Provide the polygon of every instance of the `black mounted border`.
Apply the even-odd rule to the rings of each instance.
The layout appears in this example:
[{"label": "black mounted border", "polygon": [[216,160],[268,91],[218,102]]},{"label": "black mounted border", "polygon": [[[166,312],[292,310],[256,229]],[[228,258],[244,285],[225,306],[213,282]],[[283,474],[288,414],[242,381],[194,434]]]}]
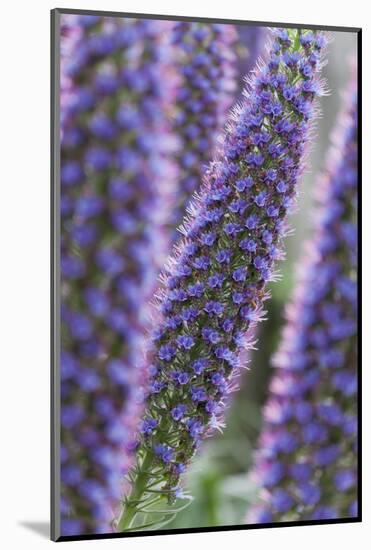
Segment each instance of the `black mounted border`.
[{"label": "black mounted border", "polygon": [[271,22],[170,15],[166,15],[58,8],[51,10],[51,98],[50,102],[51,112],[50,140],[51,154],[51,321],[51,471],[51,491],[50,532],[51,540],[56,542],[121,538],[207,532],[234,531],[281,527],[354,523],[362,522],[362,338],[361,329],[358,336],[358,435],[358,517],[321,520],[310,520],[244,525],[174,529],[163,529],[155,531],[141,531],[122,533],[64,536],[60,536],[60,369],[60,218],[59,214],[60,194],[59,184],[60,180],[59,98],[60,82],[60,56],[59,49],[60,27],[60,16],[64,14],[93,15],[108,17],[184,21],[199,21],[207,23],[221,23],[237,25],[313,29],[337,32],[348,32],[357,34],[358,132],[358,261],[358,327],[362,329],[362,236],[361,232],[362,222],[362,29],[358,27],[327,26],[314,24],[300,24]]}]

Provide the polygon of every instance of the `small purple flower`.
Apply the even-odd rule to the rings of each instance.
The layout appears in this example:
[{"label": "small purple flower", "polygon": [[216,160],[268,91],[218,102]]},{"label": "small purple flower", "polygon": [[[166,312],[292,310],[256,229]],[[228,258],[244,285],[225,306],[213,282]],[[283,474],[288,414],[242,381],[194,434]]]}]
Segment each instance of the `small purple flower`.
[{"label": "small purple flower", "polygon": [[61,184],[67,186],[77,184],[83,177],[83,172],[80,165],[75,161],[66,161],[61,168]]},{"label": "small purple flower", "polygon": [[189,296],[194,297],[196,296],[199,297],[203,294],[204,290],[204,284],[199,282],[193,285],[192,284],[188,286],[187,292]]},{"label": "small purple flower", "polygon": [[152,418],[147,418],[143,420],[143,421],[140,428],[140,431],[146,435],[151,435],[158,425],[158,421],[156,419]]},{"label": "small purple flower", "polygon": [[247,207],[248,206],[246,201],[242,199],[237,199],[230,204],[229,209],[231,212],[237,214],[237,213],[242,214],[243,214]]},{"label": "small purple flower", "polygon": [[258,153],[249,153],[246,158],[246,161],[248,165],[258,167],[262,166],[265,160],[263,155]]},{"label": "small purple flower", "polygon": [[224,310],[224,305],[219,302],[215,301],[210,301],[205,304],[204,310],[210,315],[214,314],[218,316],[222,314]]},{"label": "small purple flower", "polygon": [[245,225],[248,229],[252,230],[256,228],[258,224],[259,220],[258,216],[255,214],[251,214],[246,220]]},{"label": "small purple flower", "polygon": [[174,452],[170,447],[166,445],[158,444],[159,445],[155,445],[154,450],[157,456],[166,464],[170,463],[174,458]]},{"label": "small purple flower", "polygon": [[190,377],[189,377],[188,373],[180,371],[176,371],[172,373],[172,377],[174,381],[181,385],[186,385],[188,382]]},{"label": "small purple flower", "polygon": [[193,267],[198,270],[205,270],[209,267],[210,263],[210,261],[208,257],[206,256],[198,256],[200,257],[195,258],[193,262]]},{"label": "small purple flower", "polygon": [[200,375],[205,369],[208,365],[208,360],[205,358],[201,359],[199,359],[195,360],[192,364],[192,368],[194,372],[198,375]]},{"label": "small purple flower", "polygon": [[158,394],[164,389],[165,385],[165,383],[161,381],[157,380],[153,380],[150,386],[150,393],[153,394]]},{"label": "small purple flower", "polygon": [[232,331],[234,326],[234,323],[232,319],[231,318],[227,318],[223,321],[222,326],[223,330],[228,333]]},{"label": "small purple flower", "polygon": [[181,335],[177,337],[177,342],[180,347],[186,350],[187,350],[191,349],[194,345],[194,338],[191,336],[185,335]]},{"label": "small purple flower", "polygon": [[177,421],[181,420],[184,416],[187,410],[187,406],[183,404],[179,404],[181,405],[178,405],[171,410],[171,414],[174,420]]},{"label": "small purple flower", "polygon": [[279,208],[273,205],[270,205],[267,209],[267,215],[270,217],[277,217],[279,214]]},{"label": "small purple flower", "polygon": [[117,252],[113,248],[109,247],[105,247],[97,251],[96,258],[96,262],[98,267],[104,271],[107,275],[112,276],[118,275],[124,269],[125,263],[124,258]]},{"label": "small purple flower", "polygon": [[193,418],[188,420],[187,427],[191,436],[193,439],[197,439],[202,435],[203,431],[203,425],[200,420],[194,419]]},{"label": "small purple flower", "polygon": [[327,506],[320,506],[316,508],[315,509],[310,518],[310,519],[317,520],[332,519],[336,519],[338,516],[336,509],[336,508],[331,507]]},{"label": "small purple flower", "polygon": [[219,288],[222,286],[223,282],[225,279],[224,275],[220,273],[217,273],[217,274],[210,276],[208,280],[208,285],[212,288]]},{"label": "small purple flower", "polygon": [[241,192],[241,193],[248,189],[250,189],[253,185],[253,181],[252,177],[249,177],[238,180],[237,179],[236,185],[235,183],[237,191]]},{"label": "small purple flower", "polygon": [[94,146],[87,150],[85,157],[85,162],[88,169],[93,170],[97,172],[101,172],[107,169],[112,161],[112,158],[110,152],[102,146]]},{"label": "small purple flower", "polygon": [[203,327],[205,328],[202,328],[202,334],[203,338],[213,344],[215,344],[219,342],[221,338],[220,334],[217,331],[207,327]]},{"label": "small purple flower", "polygon": [[255,268],[259,270],[261,270],[265,268],[266,266],[266,262],[264,258],[260,256],[256,256],[253,263]]},{"label": "small purple flower", "polygon": [[313,470],[311,466],[307,463],[303,462],[301,462],[290,465],[289,470],[289,475],[293,477],[293,479],[299,482],[303,482],[307,481],[311,478],[313,474]]},{"label": "small purple flower", "polygon": [[263,207],[265,205],[268,194],[268,192],[267,191],[263,191],[257,195],[254,200],[255,204],[259,207]]},{"label": "small purple flower", "polygon": [[248,238],[245,238],[241,240],[239,245],[241,249],[252,253],[256,252],[257,247],[257,243],[253,240]]},{"label": "small purple flower", "polygon": [[[233,302],[238,305],[239,305],[243,302],[245,298],[243,293],[237,291],[233,293],[232,298]],[[224,329],[224,326],[223,327]]]},{"label": "small purple flower", "polygon": [[201,235],[201,243],[207,246],[212,246],[214,243],[216,238],[216,234],[214,233],[212,233],[208,232],[210,233],[205,233]]},{"label": "small purple flower", "polygon": [[313,506],[317,504],[321,497],[321,491],[318,485],[312,483],[308,483],[299,486],[299,490],[300,498],[305,506]]},{"label": "small purple flower", "polygon": [[212,383],[217,386],[222,385],[225,383],[225,379],[223,375],[219,372],[217,372],[213,374],[211,378]]},{"label": "small purple flower", "polygon": [[178,463],[174,465],[174,469],[176,473],[180,475],[181,474],[185,472],[186,468],[185,464],[181,463]]},{"label": "small purple flower", "polygon": [[232,276],[235,282],[241,282],[245,280],[247,276],[247,269],[245,268],[238,268],[233,272]]},{"label": "small purple flower", "polygon": [[204,401],[207,399],[207,395],[205,390],[204,388],[192,387],[191,388],[191,392],[192,400],[198,402]]},{"label": "small purple flower", "polygon": [[165,361],[169,361],[175,356],[176,352],[176,348],[169,344],[168,345],[164,345],[159,348],[159,350],[158,355],[160,359]]},{"label": "small purple flower", "polygon": [[189,321],[192,319],[197,317],[199,313],[196,307],[190,306],[188,308],[184,308],[180,314],[181,319],[184,321]]},{"label": "small purple flower", "polygon": [[282,181],[279,181],[276,187],[276,188],[279,193],[285,193],[287,189],[288,186],[287,186],[286,182],[281,180]]},{"label": "small purple flower", "polygon": [[294,501],[291,495],[283,489],[278,488],[273,491],[272,497],[272,505],[274,510],[280,514],[287,512],[293,507]]},{"label": "small purple flower", "polygon": [[240,225],[236,223],[230,222],[231,223],[227,223],[224,227],[224,231],[228,236],[232,236],[236,234],[241,231],[241,229]]},{"label": "small purple flower", "polygon": [[337,490],[342,492],[347,491],[354,488],[356,484],[356,477],[354,471],[351,469],[344,469],[338,471],[334,476],[334,484]]},{"label": "small purple flower", "polygon": [[227,249],[222,249],[216,253],[216,260],[220,263],[229,263],[231,255],[231,251]]}]

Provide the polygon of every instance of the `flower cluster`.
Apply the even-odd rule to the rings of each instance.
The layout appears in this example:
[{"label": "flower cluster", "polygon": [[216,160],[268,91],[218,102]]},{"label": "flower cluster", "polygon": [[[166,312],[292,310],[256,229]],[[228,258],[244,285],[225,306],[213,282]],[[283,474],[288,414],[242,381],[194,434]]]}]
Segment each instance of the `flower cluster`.
[{"label": "flower cluster", "polygon": [[[237,37],[235,27],[230,25],[190,22],[177,22],[174,27],[172,41],[175,51],[177,70],[180,76],[176,99],[176,114],[174,122],[174,132],[180,137],[182,145],[178,155],[179,173],[177,206],[174,210],[172,225],[176,229],[183,219],[192,194],[198,188],[204,167],[210,161],[217,146],[219,134],[226,121],[228,112],[233,102],[236,85],[236,65],[237,59],[234,49]],[[174,230],[174,242],[180,234]]]},{"label": "flower cluster", "polygon": [[254,473],[261,491],[262,503],[253,507],[248,516],[248,522],[263,522],[352,517],[357,516],[357,360],[356,356],[357,316],[356,248],[357,244],[357,120],[356,95],[352,87],[352,96],[347,98],[346,109],[337,127],[325,174],[318,183],[320,216],[316,219],[314,236],[308,245],[296,291],[288,311],[288,322],[284,330],[282,342],[274,362],[275,369],[265,410],[265,419]]},{"label": "flower cluster", "polygon": [[63,99],[61,107],[61,266],[62,282],[61,425],[62,535],[108,532],[122,493],[122,478],[127,469],[132,444],[131,433],[136,421],[136,388],[140,388],[142,353],[147,327],[147,304],[155,287],[159,268],[168,252],[166,227],[170,208],[175,167],[170,160],[176,144],[169,127],[167,107],[175,91],[175,81],[169,58],[172,49],[163,46],[173,23],[89,16],[66,16],[63,26],[62,81]]},{"label": "flower cluster", "polygon": [[[138,460],[133,476],[133,489],[125,504],[129,511],[146,491],[146,485],[158,482],[158,486],[171,502],[178,489],[179,478],[194,454],[201,440],[220,424],[228,395],[236,384],[235,378],[240,370],[239,351],[249,346],[255,325],[261,319],[264,300],[268,297],[266,286],[274,277],[274,263],[282,257],[287,214],[295,200],[298,180],[302,170],[306,144],[310,138],[312,123],[316,116],[315,99],[322,91],[319,73],[325,37],[321,32],[276,30],[267,60],[252,76],[243,104],[236,109],[227,129],[223,145],[205,175],[200,192],[183,227],[184,238],[164,274],[163,286],[158,305],[161,317],[154,335],[151,387],[146,403],[146,411],[141,428],[142,434],[137,454]],[[125,507],[117,528],[126,529]]]}]

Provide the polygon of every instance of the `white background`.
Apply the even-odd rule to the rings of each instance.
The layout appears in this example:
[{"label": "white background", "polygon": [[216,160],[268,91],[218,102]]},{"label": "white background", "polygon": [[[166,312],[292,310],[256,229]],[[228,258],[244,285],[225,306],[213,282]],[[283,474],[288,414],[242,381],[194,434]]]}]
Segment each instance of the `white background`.
[{"label": "white background", "polygon": [[[366,250],[369,246],[370,224],[370,189],[369,174],[370,160],[370,87],[371,47],[369,34],[370,20],[364,0],[342,1],[308,0],[216,1],[204,0],[170,1],[96,0],[60,2],[20,0],[1,4],[0,120],[1,158],[0,225],[0,285],[1,331],[0,364],[1,368],[0,393],[0,545],[7,549],[38,549],[55,544],[48,540],[47,525],[49,514],[49,50],[49,9],[62,7],[232,18],[327,25],[362,26],[364,31],[364,134],[364,172],[363,200],[365,215],[363,234]],[[320,549],[334,547],[338,550],[352,548],[365,549],[367,537],[371,540],[370,515],[371,484],[370,409],[371,365],[369,349],[365,349],[363,385],[364,389],[364,524],[358,524],[183,535],[68,543],[82,548],[116,548],[166,550],[176,545],[179,550],[193,546],[248,548]],[[369,283],[371,278],[369,260],[365,251],[364,262],[364,316],[366,328],[371,326]]]}]

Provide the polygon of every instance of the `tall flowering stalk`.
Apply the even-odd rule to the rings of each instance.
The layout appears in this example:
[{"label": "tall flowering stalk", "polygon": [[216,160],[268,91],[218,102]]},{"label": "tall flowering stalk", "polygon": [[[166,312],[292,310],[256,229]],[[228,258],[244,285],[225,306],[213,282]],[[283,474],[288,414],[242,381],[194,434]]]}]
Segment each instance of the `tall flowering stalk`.
[{"label": "tall flowering stalk", "polygon": [[169,64],[171,49],[164,47],[164,40],[169,34],[171,23],[130,19],[66,16],[63,29],[66,40],[62,55],[61,140],[61,262],[62,284],[61,423],[62,535],[108,532],[122,493],[122,482],[132,450],[131,432],[136,426],[138,410],[136,390],[141,384],[142,350],[147,330],[148,302],[155,287],[159,268],[168,252],[167,235],[163,228],[168,221],[167,213],[171,207],[171,187],[175,170],[169,160],[174,148],[165,112],[173,97],[174,76]]},{"label": "tall flowering stalk", "polygon": [[[231,25],[190,22],[177,22],[174,27],[172,43],[175,50],[177,70],[180,76],[176,99],[176,114],[174,122],[174,131],[181,141],[178,157],[179,170],[177,203],[173,213],[172,225],[176,228],[181,224],[193,192],[198,188],[204,167],[212,158],[218,143],[218,137],[225,124],[229,110],[233,103],[236,86],[236,69],[237,57],[235,51],[237,35],[235,27]],[[174,242],[180,234],[174,230]]]},{"label": "tall flowering stalk", "polygon": [[333,146],[329,154],[326,171],[318,184],[320,214],[316,221],[314,235],[308,246],[301,268],[299,282],[288,310],[288,321],[283,333],[282,342],[274,361],[275,369],[265,410],[265,419],[255,471],[255,477],[261,490],[261,504],[254,506],[248,517],[249,522],[262,522],[353,517],[357,514],[357,365],[356,349],[357,327],[357,253],[357,118],[356,95],[353,85],[333,137]]},{"label": "tall flowering stalk", "polygon": [[[247,89],[244,103],[236,109],[228,127],[223,145],[205,175],[200,193],[195,199],[191,215],[184,225],[184,237],[165,274],[158,305],[160,317],[153,338],[151,382],[137,453],[137,462],[130,474],[133,492],[125,499],[123,510],[117,524],[117,530],[141,528],[155,524],[177,510],[177,497],[182,496],[179,480],[203,439],[220,427],[228,394],[236,387],[236,378],[240,370],[239,351],[250,347],[255,325],[263,316],[263,302],[269,297],[265,285],[274,278],[274,262],[282,257],[287,213],[295,198],[306,146],[310,139],[312,122],[316,114],[314,100],[322,91],[319,74],[325,37],[322,33],[296,30],[274,30],[274,39],[266,62],[256,70]],[[167,500],[170,506],[157,507]]]}]

